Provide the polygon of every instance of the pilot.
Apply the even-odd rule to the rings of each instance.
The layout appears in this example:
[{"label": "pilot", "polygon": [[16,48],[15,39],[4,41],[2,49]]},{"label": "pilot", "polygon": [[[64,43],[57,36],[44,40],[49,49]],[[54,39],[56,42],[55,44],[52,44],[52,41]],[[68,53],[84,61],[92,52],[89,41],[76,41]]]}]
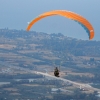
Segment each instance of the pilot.
[{"label": "pilot", "polygon": [[57,67],[54,69],[54,75],[57,77],[59,77],[59,71]]}]

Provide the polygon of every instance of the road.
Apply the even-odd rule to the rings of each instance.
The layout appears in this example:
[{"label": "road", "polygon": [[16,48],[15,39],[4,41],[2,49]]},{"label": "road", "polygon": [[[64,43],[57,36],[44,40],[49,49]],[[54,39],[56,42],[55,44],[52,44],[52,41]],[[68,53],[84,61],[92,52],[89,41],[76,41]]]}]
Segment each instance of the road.
[{"label": "road", "polygon": [[61,81],[72,83],[72,84],[77,86],[79,87],[82,86],[80,87],[88,89],[91,90],[89,89],[96,91],[98,91],[99,93],[100,89],[94,88],[88,84],[80,83],[76,82],[66,79],[60,77],[56,77],[51,75],[47,73],[40,72],[36,72],[34,73],[44,75],[50,77],[51,77],[58,80],[63,80]]},{"label": "road", "polygon": [[40,72],[36,71],[32,71],[28,69],[22,68],[24,70],[28,71],[30,73],[40,74],[46,76],[50,77],[57,80],[62,80],[62,81],[71,83],[77,87],[81,87],[80,86],[85,89],[90,90],[96,91],[100,92],[100,89],[95,88],[88,84],[80,83],[76,82],[66,79],[65,79],[61,77],[56,77],[51,75],[47,73]]},{"label": "road", "polygon": [[86,89],[100,92],[100,89],[95,88],[91,86],[88,84],[80,83],[76,82],[66,79],[60,77],[56,77],[51,75],[50,74],[41,72],[29,70],[30,69],[23,68],[16,66],[10,65],[1,61],[0,60],[0,64],[7,66],[10,68],[20,69],[21,70],[31,73],[39,74],[53,78],[57,80],[62,80],[62,81],[71,83],[76,86],[79,87],[81,86],[82,88],[86,88]]}]

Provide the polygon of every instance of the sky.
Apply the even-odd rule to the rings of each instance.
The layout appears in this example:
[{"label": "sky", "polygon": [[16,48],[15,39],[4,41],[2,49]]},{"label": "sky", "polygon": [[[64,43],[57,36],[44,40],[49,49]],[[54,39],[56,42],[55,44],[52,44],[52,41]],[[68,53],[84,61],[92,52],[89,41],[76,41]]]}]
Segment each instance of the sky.
[{"label": "sky", "polygon": [[[74,12],[78,14],[79,14],[84,17],[91,23],[94,28],[95,34],[95,36],[93,40],[100,40],[99,28],[100,26],[100,0],[0,0],[0,29],[3,28],[15,29],[22,30],[20,29],[26,30],[27,25],[28,27],[28,22],[32,21],[35,18],[39,15],[45,12],[53,10],[66,10]],[[48,17],[44,19],[41,20],[34,25],[31,29],[31,31],[43,32],[48,33],[61,33],[69,37],[71,37],[79,39],[88,40],[88,36],[85,30],[77,23],[76,22],[66,18],[59,16],[51,16],[53,17]]]}]

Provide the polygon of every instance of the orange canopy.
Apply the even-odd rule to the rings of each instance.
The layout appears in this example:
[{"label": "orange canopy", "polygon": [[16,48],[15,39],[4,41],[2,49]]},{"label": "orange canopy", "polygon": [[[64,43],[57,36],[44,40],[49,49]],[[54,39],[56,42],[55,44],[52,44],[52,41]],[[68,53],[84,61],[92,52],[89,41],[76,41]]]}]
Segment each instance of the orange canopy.
[{"label": "orange canopy", "polygon": [[30,29],[35,23],[43,18],[50,16],[59,15],[70,19],[75,21],[79,23],[85,28],[89,35],[89,39],[92,39],[94,36],[94,30],[92,26],[89,22],[89,21],[85,19],[85,18],[80,15],[73,12],[62,10],[56,10],[52,11],[46,12],[40,15],[31,21],[28,26],[26,30],[29,31]]}]

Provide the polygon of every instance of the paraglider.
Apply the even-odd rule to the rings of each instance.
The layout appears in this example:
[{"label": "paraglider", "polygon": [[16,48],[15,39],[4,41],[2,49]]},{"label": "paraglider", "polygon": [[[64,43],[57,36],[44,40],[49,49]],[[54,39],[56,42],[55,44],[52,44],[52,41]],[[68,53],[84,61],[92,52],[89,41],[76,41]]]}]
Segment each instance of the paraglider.
[{"label": "paraglider", "polygon": [[85,19],[85,18],[80,15],[70,11],[62,10],[55,10],[47,12],[46,12],[40,15],[31,21],[27,27],[27,29],[25,30],[29,31],[34,24],[40,20],[46,17],[51,16],[58,15],[68,18],[77,22],[83,27],[84,27],[84,28],[88,34],[89,35],[89,39],[93,39],[94,35],[94,30],[92,26],[89,22],[89,21]]},{"label": "paraglider", "polygon": [[[26,29],[28,32],[34,24],[40,20],[47,17],[52,16],[59,15],[69,19],[73,20],[78,23],[85,29],[88,34],[90,40],[94,38],[94,30],[92,26],[89,21],[80,15],[70,11],[64,10],[55,10],[47,12],[46,12],[40,15],[31,21],[28,25]],[[54,76],[59,77],[59,72],[60,72],[58,68],[56,67],[54,70]]]}]

